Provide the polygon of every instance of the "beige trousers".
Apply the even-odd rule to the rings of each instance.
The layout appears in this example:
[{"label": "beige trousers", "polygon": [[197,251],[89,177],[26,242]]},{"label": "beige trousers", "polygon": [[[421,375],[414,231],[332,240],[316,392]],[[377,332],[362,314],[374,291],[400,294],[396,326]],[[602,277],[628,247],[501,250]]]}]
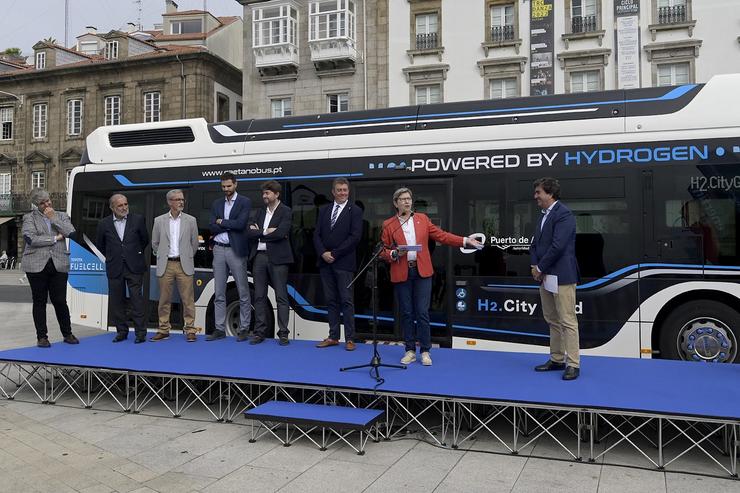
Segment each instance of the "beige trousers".
[{"label": "beige trousers", "polygon": [[195,316],[194,293],[193,276],[189,276],[185,274],[179,261],[168,261],[164,275],[159,278],[159,283],[160,295],[158,307],[158,313],[159,325],[158,332],[168,334],[171,328],[170,319],[172,290],[176,283],[182,304],[184,324],[183,332],[188,333],[195,333],[199,331],[195,326]]},{"label": "beige trousers", "polygon": [[545,289],[542,284],[539,289],[542,305],[543,315],[550,328],[550,356],[552,361],[559,363],[566,362],[568,366],[580,368],[578,323],[575,311],[576,294],[576,284],[558,285],[558,294],[551,293]]}]

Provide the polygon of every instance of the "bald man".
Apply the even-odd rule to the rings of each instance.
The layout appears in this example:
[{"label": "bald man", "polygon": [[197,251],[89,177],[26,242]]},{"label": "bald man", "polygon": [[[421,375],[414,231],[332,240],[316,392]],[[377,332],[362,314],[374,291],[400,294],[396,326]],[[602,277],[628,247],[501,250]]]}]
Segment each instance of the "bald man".
[{"label": "bald man", "polygon": [[129,332],[126,310],[126,293],[127,287],[130,296],[131,312],[135,330],[135,343],[142,343],[146,341],[145,301],[142,290],[144,274],[148,267],[144,253],[149,241],[148,231],[144,217],[138,214],[130,213],[127,198],[121,194],[115,194],[109,198],[109,204],[112,214],[104,218],[98,225],[96,243],[97,247],[105,257],[109,296],[109,318],[107,326],[115,326],[117,334],[113,340],[114,344],[126,340]]}]

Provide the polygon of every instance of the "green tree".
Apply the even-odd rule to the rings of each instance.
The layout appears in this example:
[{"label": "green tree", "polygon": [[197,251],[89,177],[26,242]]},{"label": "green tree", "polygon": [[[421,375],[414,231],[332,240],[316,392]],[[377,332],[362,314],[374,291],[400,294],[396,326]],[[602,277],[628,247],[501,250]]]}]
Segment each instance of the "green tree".
[{"label": "green tree", "polygon": [[43,38],[43,42],[54,44],[58,43],[57,42],[57,40],[51,36],[44,39]]},{"label": "green tree", "polygon": [[0,52],[0,54],[4,55],[13,56],[21,56],[23,51],[19,48],[15,47],[9,47],[11,48],[6,48],[4,51]]}]

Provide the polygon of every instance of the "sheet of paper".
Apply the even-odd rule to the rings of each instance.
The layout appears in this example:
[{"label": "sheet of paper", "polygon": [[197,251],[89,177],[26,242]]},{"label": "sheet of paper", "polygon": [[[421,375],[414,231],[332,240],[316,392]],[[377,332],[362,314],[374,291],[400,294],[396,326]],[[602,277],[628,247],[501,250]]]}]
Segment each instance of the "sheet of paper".
[{"label": "sheet of paper", "polygon": [[422,248],[421,245],[398,245],[398,250],[403,252],[403,251],[407,252],[411,251],[420,252]]},{"label": "sheet of paper", "polygon": [[558,277],[555,275],[545,275],[544,284],[544,288],[549,292],[556,294],[558,293]]}]

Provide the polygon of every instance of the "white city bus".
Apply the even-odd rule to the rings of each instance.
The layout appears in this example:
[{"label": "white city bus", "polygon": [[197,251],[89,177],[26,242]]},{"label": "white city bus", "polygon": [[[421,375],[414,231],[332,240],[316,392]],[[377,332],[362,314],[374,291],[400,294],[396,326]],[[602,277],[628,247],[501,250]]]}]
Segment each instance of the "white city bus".
[{"label": "white city bus", "polygon": [[[543,352],[549,343],[549,330],[543,321],[537,289],[529,275],[528,245],[539,214],[533,199],[533,179],[549,175],[561,180],[563,201],[574,211],[577,221],[576,251],[582,280],[576,291],[583,353],[725,362],[737,361],[740,335],[740,90],[739,75],[714,76],[707,84],[392,108],[381,110],[209,124],[201,119],[101,127],[90,134],[81,164],[72,174],[68,210],[79,233],[71,243],[70,306],[74,323],[108,328],[105,271],[92,242],[98,222],[110,212],[106,201],[112,193],[126,193],[132,210],[145,216],[149,225],[166,209],[165,192],[176,187],[185,190],[187,212],[197,217],[202,243],[196,258],[197,324],[209,331],[213,328],[213,287],[208,225],[210,204],[221,195],[218,176],[229,170],[239,178],[238,191],[260,206],[260,183],[274,178],[283,184],[282,200],[293,209],[291,241],[295,257],[289,279],[292,337],[319,340],[327,335],[326,310],[312,239],[318,208],[330,201],[331,181],[340,176],[350,179],[352,200],[364,209],[363,235],[358,251],[359,262],[366,261],[379,238],[382,221],[393,213],[390,194],[401,185],[413,189],[416,208],[444,229],[485,239],[486,247],[478,252],[430,245],[435,270],[431,306],[433,341],[442,346]],[[388,341],[401,339],[388,271],[381,267],[376,280],[364,274],[354,287],[358,337],[371,337],[370,287],[376,281],[379,288],[379,337]],[[151,283],[146,283],[150,327],[155,327],[158,291],[152,261]],[[237,294],[232,283],[228,291],[230,327],[236,327]]]}]

